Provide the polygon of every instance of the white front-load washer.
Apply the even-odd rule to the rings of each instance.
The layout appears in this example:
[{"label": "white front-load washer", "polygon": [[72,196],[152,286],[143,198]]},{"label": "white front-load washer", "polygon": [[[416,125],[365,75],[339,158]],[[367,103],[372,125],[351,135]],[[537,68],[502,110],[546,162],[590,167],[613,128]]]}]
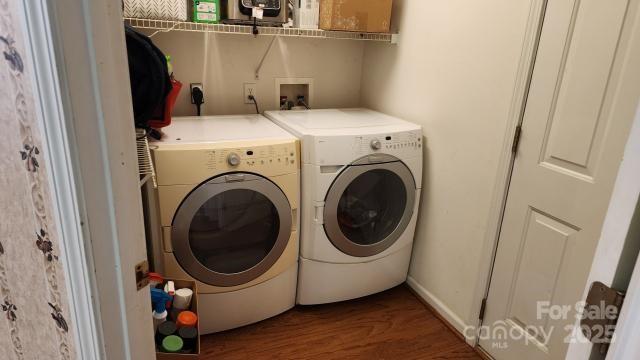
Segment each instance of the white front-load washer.
[{"label": "white front-load washer", "polygon": [[388,289],[405,281],[410,262],[421,189],[423,144],[421,126],[366,109],[345,109],[339,110],[285,111],[266,112],[266,116],[301,139],[302,156],[301,247],[297,302],[301,304],[318,304],[352,299]]},{"label": "white front-load washer", "polygon": [[298,264],[299,140],[261,115],[243,115],[181,118],[174,119],[172,125],[164,129],[164,138],[151,144],[158,185],[157,196],[162,237],[156,244],[164,272],[168,278],[195,280],[198,288],[200,329],[203,334],[221,331],[253,323],[284,312],[295,305]]}]

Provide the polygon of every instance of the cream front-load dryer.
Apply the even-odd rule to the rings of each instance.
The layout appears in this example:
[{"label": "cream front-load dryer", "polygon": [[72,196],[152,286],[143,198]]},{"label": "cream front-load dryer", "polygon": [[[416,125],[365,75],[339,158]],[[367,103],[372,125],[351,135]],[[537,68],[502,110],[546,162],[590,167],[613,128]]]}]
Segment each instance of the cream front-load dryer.
[{"label": "cream front-load dryer", "polygon": [[260,321],[286,311],[295,305],[298,259],[299,147],[297,139],[260,115],[176,118],[171,126],[165,129],[165,138],[151,144],[157,174],[159,207],[162,236],[160,243],[164,272],[167,277],[196,280],[198,285],[200,330],[203,334],[221,331]]}]

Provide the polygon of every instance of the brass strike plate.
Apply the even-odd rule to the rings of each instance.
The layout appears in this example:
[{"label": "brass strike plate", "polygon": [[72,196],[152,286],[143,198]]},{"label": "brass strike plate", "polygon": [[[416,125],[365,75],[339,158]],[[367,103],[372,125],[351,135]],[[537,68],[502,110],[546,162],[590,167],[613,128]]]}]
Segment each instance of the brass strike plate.
[{"label": "brass strike plate", "polygon": [[148,285],[149,283],[149,264],[147,260],[144,261],[136,265],[135,269],[135,273],[137,289],[138,291],[142,289]]}]

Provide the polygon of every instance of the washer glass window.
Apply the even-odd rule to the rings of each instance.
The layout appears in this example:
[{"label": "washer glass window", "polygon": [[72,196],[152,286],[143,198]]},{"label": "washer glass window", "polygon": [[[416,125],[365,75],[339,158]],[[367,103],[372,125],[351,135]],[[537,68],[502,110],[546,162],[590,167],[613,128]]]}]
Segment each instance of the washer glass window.
[{"label": "washer glass window", "polygon": [[234,189],[219,194],[206,201],[198,210],[192,219],[189,231],[189,243],[193,254],[202,265],[215,272],[225,274],[239,273],[248,270],[262,261],[272,250],[278,237],[280,223],[276,207],[268,198],[257,192],[246,189]]},{"label": "washer glass window", "polygon": [[404,184],[398,175],[388,170],[382,169],[376,169],[361,174],[347,186],[338,203],[337,216],[339,226],[343,234],[351,241],[359,245],[372,245],[383,241],[395,230],[402,219],[405,211],[407,194]]},{"label": "washer glass window", "polygon": [[202,282],[216,286],[236,286],[252,281],[266,272],[278,261],[290,240],[292,225],[292,210],[284,193],[271,181],[257,175],[246,173],[232,173],[216,177],[199,186],[188,195],[177,211],[173,221],[171,236],[174,255],[181,266],[189,275]]},{"label": "washer glass window", "polygon": [[365,257],[377,255],[392,246],[404,232],[412,218],[417,191],[413,177],[407,166],[396,158],[386,155],[384,157],[370,156],[359,160],[346,168],[339,174],[330,188],[325,199],[324,216],[324,228],[327,236],[334,246],[347,255]]}]

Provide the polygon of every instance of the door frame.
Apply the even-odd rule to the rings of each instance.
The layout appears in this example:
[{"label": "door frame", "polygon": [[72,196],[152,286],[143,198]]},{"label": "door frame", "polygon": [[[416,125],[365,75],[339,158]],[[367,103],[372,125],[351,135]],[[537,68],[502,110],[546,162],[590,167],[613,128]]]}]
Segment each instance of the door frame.
[{"label": "door frame", "polygon": [[[500,232],[516,154],[513,150],[516,131],[522,124],[537,54],[538,47],[548,0],[533,0],[531,4],[524,37],[509,114],[509,119],[505,133],[493,193],[483,244],[481,250],[480,266],[476,278],[472,304],[469,312],[470,318],[466,320],[468,326],[479,329],[482,324],[480,317],[483,300],[488,296],[492,272],[497,250]],[[468,332],[465,328],[464,335],[467,343],[475,347],[478,343],[476,331]]]},{"label": "door frame", "polygon": [[136,149],[121,5],[120,0],[22,0],[29,46],[33,57],[36,91],[44,137],[51,156],[53,195],[61,226],[65,271],[68,280],[70,308],[78,358],[87,359],[148,359],[156,357],[149,306],[148,286],[137,291],[134,264],[146,260],[146,251]]},{"label": "door frame", "polygon": [[[640,258],[636,263],[627,294],[622,310],[615,334],[619,340],[612,344],[607,355],[607,359],[636,359],[640,357],[640,342],[630,341],[637,335],[640,330]],[[583,359],[579,357],[573,357],[573,351],[574,345],[570,346],[570,353],[567,359]],[[581,346],[576,344],[575,348],[580,355]]]},{"label": "door frame", "polygon": [[70,324],[73,329],[76,356],[81,359],[93,360],[103,357],[103,341],[99,315],[95,311],[97,303],[92,300],[96,295],[94,267],[92,263],[91,248],[89,243],[85,243],[82,216],[78,204],[82,195],[77,190],[79,185],[73,165],[74,161],[68,140],[69,136],[60,90],[60,80],[56,70],[57,62],[50,31],[51,26],[48,10],[44,1],[23,1],[23,24],[27,53],[24,60],[29,61],[33,67],[32,82],[35,86],[33,94],[37,104],[36,112],[43,136],[43,145],[46,149],[43,153],[50,168],[49,178],[52,191],[51,195],[55,220],[60,236],[60,261],[63,267],[67,288]]}]

